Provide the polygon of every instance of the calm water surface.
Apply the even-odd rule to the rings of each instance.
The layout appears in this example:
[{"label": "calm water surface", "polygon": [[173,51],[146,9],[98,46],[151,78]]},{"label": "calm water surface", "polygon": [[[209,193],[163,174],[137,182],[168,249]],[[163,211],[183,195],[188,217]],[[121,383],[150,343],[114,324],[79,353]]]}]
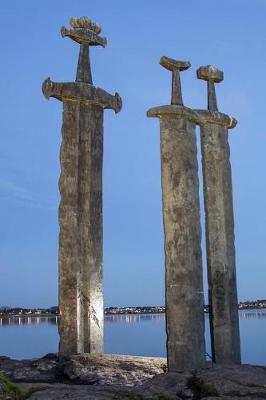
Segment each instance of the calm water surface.
[{"label": "calm water surface", "polygon": [[[151,356],[166,356],[165,344],[166,340],[165,329],[165,318],[164,314],[144,314],[142,315],[128,315],[106,316],[105,321],[105,353],[112,353]],[[42,356],[50,352],[57,352],[58,342],[57,323],[59,318],[55,317],[12,317],[10,318],[0,318],[0,355],[6,355],[18,359],[37,357]],[[239,313],[240,319],[241,343],[242,353],[242,362],[247,363],[261,365],[266,365],[266,309],[264,310],[256,310],[242,311]],[[210,346],[209,323],[208,315],[205,316],[206,328],[206,351],[211,354]]]}]

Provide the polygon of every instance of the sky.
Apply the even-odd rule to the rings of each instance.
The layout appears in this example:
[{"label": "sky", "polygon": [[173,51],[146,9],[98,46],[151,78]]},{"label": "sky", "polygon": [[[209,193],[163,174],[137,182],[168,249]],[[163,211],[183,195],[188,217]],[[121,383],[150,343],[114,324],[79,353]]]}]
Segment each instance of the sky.
[{"label": "sky", "polygon": [[[110,110],[105,110],[104,133],[104,293],[106,306],[164,305],[164,263],[160,173],[159,124],[158,119],[147,119],[146,112],[149,108],[170,103],[171,81],[170,73],[158,64],[161,56],[190,61],[192,67],[181,75],[184,104],[192,108],[207,108],[206,83],[196,79],[196,69],[202,65],[211,64],[224,71],[224,81],[216,87],[219,110],[237,118],[238,126],[230,132],[231,157],[233,180],[238,288],[239,300],[266,298],[266,165],[265,161],[266,139],[265,125],[266,61],[266,0],[145,0],[104,0],[91,2],[87,0],[23,0],[2,0],[0,6],[1,17],[0,113],[0,305],[32,307],[49,307],[57,304],[58,214],[59,197],[58,180],[60,171],[59,154],[61,140],[62,104],[56,100],[46,101],[41,92],[41,84],[49,75],[53,81],[74,81],[78,54],[78,45],[59,34],[62,25],[68,26],[70,17],[87,15],[102,25],[102,35],[108,38],[107,48],[95,47],[91,52],[93,83],[111,93],[119,92],[123,100],[123,108],[119,115]],[[207,293],[204,230],[204,210],[201,206],[203,262],[205,278],[205,294]],[[200,168],[200,194],[202,200],[202,181]],[[198,146],[199,168],[201,158]]]}]

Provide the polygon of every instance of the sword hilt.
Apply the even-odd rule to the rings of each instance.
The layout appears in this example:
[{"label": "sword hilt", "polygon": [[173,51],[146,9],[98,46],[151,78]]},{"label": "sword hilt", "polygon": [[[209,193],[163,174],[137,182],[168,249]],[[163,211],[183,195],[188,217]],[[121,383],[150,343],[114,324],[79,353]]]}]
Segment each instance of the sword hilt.
[{"label": "sword hilt", "polygon": [[85,44],[91,46],[95,46],[99,45],[105,47],[107,43],[106,37],[100,37],[99,34],[101,31],[101,26],[97,23],[93,22],[89,17],[79,17],[81,18],[74,17],[70,17],[70,23],[71,27],[72,28],[68,29],[62,26],[61,31],[62,38],[66,36],[70,38],[80,44]]},{"label": "sword hilt", "polygon": [[219,82],[223,81],[224,76],[223,75],[223,71],[219,70],[211,65],[206,65],[208,66],[201,66],[197,71],[197,78],[200,79],[205,80],[209,83],[207,88],[208,92],[208,110],[211,111],[218,111],[216,96],[215,87],[215,83],[219,83]]},{"label": "sword hilt", "polygon": [[92,84],[92,77],[90,63],[89,50],[89,46],[100,46],[105,47],[107,43],[106,38],[98,36],[102,29],[98,23],[94,23],[90,18],[86,17],[76,18],[78,17],[71,17],[70,22],[71,28],[69,29],[62,27],[61,32],[62,37],[68,37],[74,41],[80,44],[80,50],[77,71],[76,78],[76,82],[83,82],[87,83]]},{"label": "sword hilt", "polygon": [[187,70],[191,65],[189,61],[179,61],[163,56],[160,60],[160,65],[169,70],[172,72],[172,89],[171,104],[174,105],[179,105],[183,106],[182,94],[180,76],[180,71]]}]

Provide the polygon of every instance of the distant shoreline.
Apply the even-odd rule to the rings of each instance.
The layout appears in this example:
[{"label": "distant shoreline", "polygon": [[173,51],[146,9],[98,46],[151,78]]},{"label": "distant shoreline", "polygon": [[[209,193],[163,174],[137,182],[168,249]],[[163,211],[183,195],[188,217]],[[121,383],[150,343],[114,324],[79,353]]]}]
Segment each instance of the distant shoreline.
[{"label": "distant shoreline", "polygon": [[[131,308],[130,310],[119,309],[115,310],[113,308],[111,312],[105,311],[104,315],[106,316],[125,315],[136,315],[159,314],[165,314],[165,310],[151,309],[147,310],[140,310]],[[26,318],[42,318],[46,317],[49,318],[53,318],[60,317],[59,313],[11,313],[1,313],[0,311],[0,318],[5,318],[5,317],[9,318],[12,317],[17,318],[21,317]],[[266,308],[265,306],[263,307],[239,307],[238,311],[259,310],[265,310],[266,312]],[[205,309],[204,312],[205,314],[209,314],[209,311]]]}]

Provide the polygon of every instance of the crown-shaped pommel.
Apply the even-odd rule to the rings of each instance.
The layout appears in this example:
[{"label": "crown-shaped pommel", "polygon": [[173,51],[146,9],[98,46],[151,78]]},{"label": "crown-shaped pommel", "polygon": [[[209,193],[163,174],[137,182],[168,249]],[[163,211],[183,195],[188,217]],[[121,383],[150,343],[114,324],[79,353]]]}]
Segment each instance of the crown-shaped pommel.
[{"label": "crown-shaped pommel", "polygon": [[61,31],[62,38],[66,36],[70,38],[80,44],[83,44],[91,46],[95,46],[99,45],[105,47],[107,43],[106,38],[99,36],[101,29],[100,24],[93,22],[90,18],[86,17],[81,17],[79,18],[75,17],[71,17],[70,22],[71,27],[72,28],[68,29],[62,26]]},{"label": "crown-shaped pommel", "polygon": [[70,24],[72,28],[76,29],[81,28],[85,28],[90,30],[98,34],[101,32],[101,26],[97,23],[93,22],[89,17],[83,16],[85,17],[76,18],[78,17],[71,17],[70,20]]},{"label": "crown-shaped pommel", "polygon": [[191,65],[189,61],[177,61],[171,58],[170,58],[163,56],[160,60],[160,65],[167,69],[171,71],[180,71],[187,70]]},{"label": "crown-shaped pommel", "polygon": [[223,81],[224,78],[223,71],[219,70],[216,68],[210,65],[206,65],[208,66],[203,66],[197,69],[197,78],[200,79],[208,81],[212,81],[218,83],[222,81]]},{"label": "crown-shaped pommel", "polygon": [[160,65],[172,72],[172,91],[171,104],[174,105],[178,105],[183,106],[182,94],[181,87],[180,76],[179,72],[182,71],[187,70],[191,65],[189,61],[178,61],[168,57],[163,56],[160,60]]}]

